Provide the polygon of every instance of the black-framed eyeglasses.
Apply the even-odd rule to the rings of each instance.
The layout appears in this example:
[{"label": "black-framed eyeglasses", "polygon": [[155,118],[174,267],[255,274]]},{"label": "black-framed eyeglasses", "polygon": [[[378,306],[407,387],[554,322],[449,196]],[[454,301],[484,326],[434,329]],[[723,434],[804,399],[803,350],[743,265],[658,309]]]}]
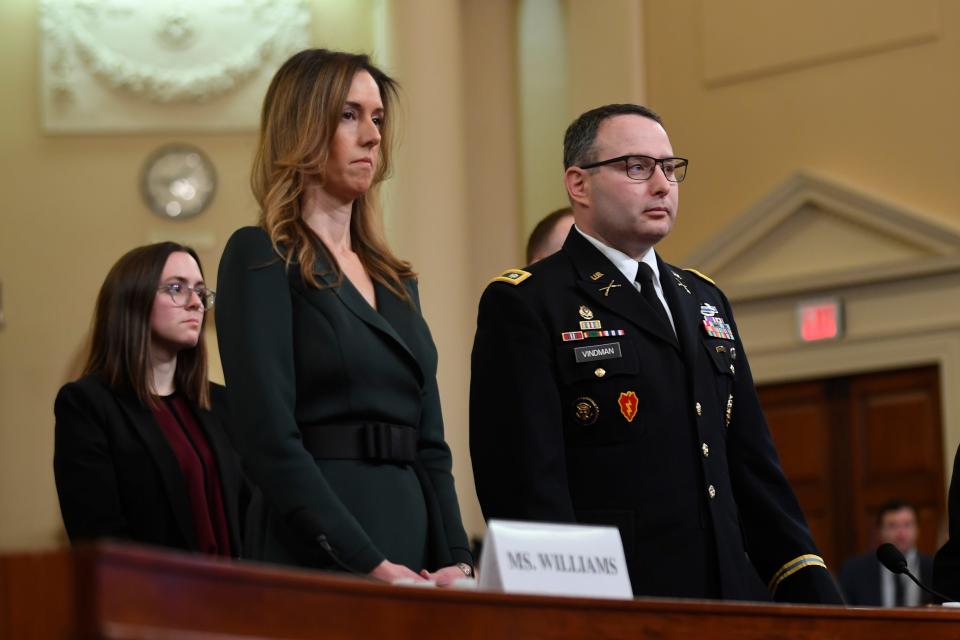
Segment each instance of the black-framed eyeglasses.
[{"label": "black-framed eyeglasses", "polygon": [[188,306],[192,293],[196,293],[201,302],[202,306],[207,310],[211,309],[214,305],[216,294],[214,290],[202,286],[192,287],[183,283],[177,282],[159,286],[158,291],[166,291],[170,296],[173,302],[176,306],[183,307]]},{"label": "black-framed eyeglasses", "polygon": [[684,180],[688,164],[688,160],[684,158],[674,157],[663,158],[659,159],[643,155],[625,155],[580,166],[581,169],[589,169],[620,162],[624,162],[626,175],[632,180],[643,181],[650,179],[653,175],[658,164],[666,179],[671,182],[679,183]]}]

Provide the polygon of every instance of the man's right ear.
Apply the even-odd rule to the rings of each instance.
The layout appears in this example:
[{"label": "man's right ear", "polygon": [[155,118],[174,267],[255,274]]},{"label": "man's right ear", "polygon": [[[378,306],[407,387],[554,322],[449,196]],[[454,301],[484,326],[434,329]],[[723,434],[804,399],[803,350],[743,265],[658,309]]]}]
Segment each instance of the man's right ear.
[{"label": "man's right ear", "polygon": [[575,166],[568,167],[564,174],[564,182],[569,197],[571,201],[585,206],[589,206],[589,184],[584,170]]}]

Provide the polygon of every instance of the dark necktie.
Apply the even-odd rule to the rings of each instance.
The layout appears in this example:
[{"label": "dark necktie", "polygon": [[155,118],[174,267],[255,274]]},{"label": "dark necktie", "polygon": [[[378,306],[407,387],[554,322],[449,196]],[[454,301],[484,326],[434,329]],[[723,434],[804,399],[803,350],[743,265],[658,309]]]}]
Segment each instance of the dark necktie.
[{"label": "dark necktie", "polygon": [[653,272],[650,266],[643,262],[638,262],[638,268],[636,280],[641,286],[641,295],[654,312],[656,316],[660,318],[664,324],[672,330],[672,326],[663,304],[657,296],[655,290],[653,282]]},{"label": "dark necktie", "polygon": [[901,607],[906,605],[904,584],[902,580],[903,576],[894,574],[893,578],[894,582],[894,607]]}]

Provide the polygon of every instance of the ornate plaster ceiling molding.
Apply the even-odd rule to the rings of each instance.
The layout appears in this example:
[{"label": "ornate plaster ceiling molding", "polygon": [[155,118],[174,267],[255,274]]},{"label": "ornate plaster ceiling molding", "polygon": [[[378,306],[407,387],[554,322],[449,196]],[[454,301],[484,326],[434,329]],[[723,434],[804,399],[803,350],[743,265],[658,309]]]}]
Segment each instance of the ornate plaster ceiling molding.
[{"label": "ornate plaster ceiling molding", "polygon": [[[254,78],[271,75],[278,64],[295,51],[308,47],[310,12],[304,0],[206,0],[197,3],[180,0],[157,0],[147,3],[128,0],[41,0],[40,11],[43,81],[46,122],[61,116],[69,118],[71,109],[84,110],[91,102],[102,106],[106,94],[113,93],[121,105],[132,100],[150,105],[196,105],[220,99],[243,88]],[[95,129],[111,128],[108,122],[101,122]]]}]

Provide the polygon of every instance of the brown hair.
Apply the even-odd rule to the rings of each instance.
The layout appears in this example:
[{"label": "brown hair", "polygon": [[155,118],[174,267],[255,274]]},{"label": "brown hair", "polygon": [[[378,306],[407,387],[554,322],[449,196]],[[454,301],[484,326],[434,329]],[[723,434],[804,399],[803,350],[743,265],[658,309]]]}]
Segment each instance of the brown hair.
[{"label": "brown hair", "polygon": [[884,518],[886,514],[906,509],[910,509],[913,513],[915,521],[919,521],[917,505],[913,503],[899,498],[897,499],[891,499],[882,504],[879,508],[877,512],[876,522],[878,527],[882,526]]},{"label": "brown hair", "polygon": [[[173,242],[164,242],[136,248],[123,255],[109,271],[100,289],[95,308],[89,354],[83,373],[99,375],[111,388],[133,391],[144,406],[153,407],[156,402],[148,373],[151,367],[150,344],[151,336],[150,319],[163,270],[170,255],[177,252],[185,252],[192,256],[202,271],[199,258],[193,249]],[[203,326],[207,317],[205,313],[197,346],[179,351],[175,373],[176,387],[201,408],[210,409],[210,396],[207,377],[207,360]]]},{"label": "brown hair", "polygon": [[631,104],[608,104],[585,112],[576,118],[567,128],[564,138],[564,151],[563,155],[564,169],[577,165],[585,164],[595,161],[594,154],[594,145],[599,127],[607,119],[621,115],[636,115],[653,120],[662,126],[663,122],[660,116],[650,108],[641,105]]},{"label": "brown hair", "polygon": [[536,224],[529,237],[526,248],[526,260],[528,264],[532,262],[534,255],[540,251],[542,246],[561,219],[573,215],[572,208],[568,206],[556,210],[548,214]]},{"label": "brown hair", "polygon": [[320,252],[327,257],[338,287],[342,282],[342,270],[323,244],[302,220],[301,200],[308,178],[324,183],[324,173],[330,144],[337,129],[353,78],[359,71],[367,71],[376,82],[384,108],[384,120],[381,130],[380,156],[370,190],[353,201],[350,228],[352,247],[369,275],[400,298],[411,301],[402,279],[414,277],[411,265],[393,255],[383,238],[376,200],[379,186],[389,174],[391,163],[391,143],[394,126],[390,117],[398,90],[396,82],[372,64],[367,56],[319,49],[309,49],[295,54],[281,66],[272,80],[263,103],[260,138],[251,175],[252,191],[261,208],[260,226],[266,230],[277,253],[288,266],[298,262],[304,284],[321,288],[313,266]]}]

